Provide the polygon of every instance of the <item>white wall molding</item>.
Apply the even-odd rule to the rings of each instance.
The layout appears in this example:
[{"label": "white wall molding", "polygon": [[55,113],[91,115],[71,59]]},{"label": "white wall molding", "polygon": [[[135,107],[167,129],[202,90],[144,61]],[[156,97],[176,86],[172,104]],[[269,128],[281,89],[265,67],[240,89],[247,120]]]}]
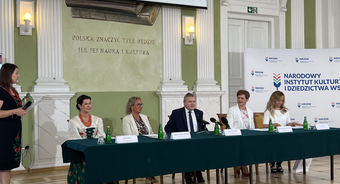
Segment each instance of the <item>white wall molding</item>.
[{"label": "white wall molding", "polygon": [[324,47],[323,44],[323,29],[322,22],[323,24],[322,7],[322,0],[315,0],[315,5],[316,11],[315,9],[316,26],[316,48],[319,49]]},{"label": "white wall molding", "polygon": [[37,34],[38,56],[38,79],[36,80],[36,84],[33,89],[34,92],[52,92],[54,91],[69,92],[69,86],[65,85],[66,82],[63,78],[63,67],[62,32],[62,5],[63,1],[57,0],[51,0],[47,1],[43,0],[37,0],[36,11],[37,9],[36,25],[37,23]]},{"label": "white wall molding", "polygon": [[[228,70],[229,72],[228,63],[229,53],[228,32],[228,19],[230,18],[259,21],[265,21],[270,23],[269,29],[271,33],[271,39],[270,48],[286,48],[286,40],[285,33],[286,35],[285,17],[287,0],[221,0],[220,13],[221,44],[221,90],[226,92],[221,99],[221,112],[226,113],[229,108],[229,83]],[[249,6],[258,7],[258,14],[247,14],[247,8]]]},{"label": "white wall molding", "polygon": [[35,160],[32,169],[41,168],[62,166],[69,165],[64,163],[63,164],[61,144],[65,142],[68,137],[67,133],[68,129],[68,122],[66,121],[70,119],[70,99],[74,96],[75,92],[55,92],[45,93],[33,92],[29,94],[35,102],[44,96],[44,98],[39,104],[34,107],[34,146]]},{"label": "white wall molding", "polygon": [[305,48],[305,44],[304,21],[304,0],[293,0],[295,1],[291,1],[291,48],[294,49],[303,49]]}]

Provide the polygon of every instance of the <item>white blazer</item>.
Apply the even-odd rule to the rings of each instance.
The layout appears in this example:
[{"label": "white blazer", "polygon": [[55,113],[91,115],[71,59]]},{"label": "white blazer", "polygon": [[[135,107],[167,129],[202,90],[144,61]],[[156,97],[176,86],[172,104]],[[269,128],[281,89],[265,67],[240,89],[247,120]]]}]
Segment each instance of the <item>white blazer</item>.
[{"label": "white blazer", "polygon": [[[244,122],[242,121],[240,109],[239,109],[238,105],[236,105],[228,109],[227,119],[231,129],[244,129]],[[254,129],[255,128],[253,115],[253,111],[247,107],[246,106],[249,118],[250,128],[250,129]]]},{"label": "white blazer", "polygon": [[[123,125],[123,129],[124,135],[139,135],[138,129],[132,114],[131,112],[130,114],[124,117],[122,121]],[[139,114],[146,126],[148,130],[148,134],[153,134],[152,128],[151,127],[147,116],[143,114]]]}]

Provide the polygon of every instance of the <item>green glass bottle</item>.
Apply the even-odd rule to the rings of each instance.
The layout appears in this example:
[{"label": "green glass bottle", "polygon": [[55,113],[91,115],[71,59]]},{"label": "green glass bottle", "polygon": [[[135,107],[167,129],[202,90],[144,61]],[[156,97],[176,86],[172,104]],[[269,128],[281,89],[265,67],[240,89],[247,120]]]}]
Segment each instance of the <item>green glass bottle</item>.
[{"label": "green glass bottle", "polygon": [[306,116],[304,117],[303,128],[304,130],[308,130],[308,124]]},{"label": "green glass bottle", "polygon": [[215,136],[219,136],[219,129],[218,122],[216,122],[215,125],[214,130],[214,134]]},{"label": "green glass bottle", "polygon": [[164,135],[163,131],[162,126],[163,125],[159,124],[158,137],[159,140],[163,140],[163,133]]},{"label": "green glass bottle", "polygon": [[106,138],[106,144],[111,144],[112,142],[111,135],[110,126],[107,127]]},{"label": "green glass bottle", "polygon": [[273,133],[274,127],[272,121],[272,119],[270,118],[268,127],[269,131],[269,133]]}]

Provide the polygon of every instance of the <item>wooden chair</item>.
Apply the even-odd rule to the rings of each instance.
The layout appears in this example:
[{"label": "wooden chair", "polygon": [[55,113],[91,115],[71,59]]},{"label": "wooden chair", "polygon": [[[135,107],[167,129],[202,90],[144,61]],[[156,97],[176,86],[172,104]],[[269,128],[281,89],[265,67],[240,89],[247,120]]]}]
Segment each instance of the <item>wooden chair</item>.
[{"label": "wooden chair", "polygon": [[[264,113],[262,112],[254,112],[254,120],[255,128],[263,128],[263,123]],[[288,161],[288,171],[291,172],[291,163],[292,162]],[[269,171],[268,163],[265,163],[266,167],[266,172],[268,175]],[[256,170],[257,176],[258,174],[258,170]],[[258,165],[257,163],[256,165]]]},{"label": "wooden chair", "polygon": [[[160,175],[160,183],[163,184],[163,175]],[[136,184],[136,178],[133,178],[135,179],[131,179],[133,180],[133,184]],[[128,180],[125,180],[125,184],[128,184]],[[120,118],[122,123],[123,123],[123,120],[122,122],[123,118]],[[149,121],[149,116],[148,119]]]}]

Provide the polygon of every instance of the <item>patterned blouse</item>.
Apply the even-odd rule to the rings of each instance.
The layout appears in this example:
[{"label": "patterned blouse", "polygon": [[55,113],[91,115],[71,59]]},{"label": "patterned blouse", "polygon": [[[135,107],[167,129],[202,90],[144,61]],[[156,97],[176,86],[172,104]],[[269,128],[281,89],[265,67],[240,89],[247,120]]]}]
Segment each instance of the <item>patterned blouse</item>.
[{"label": "patterned blouse", "polygon": [[244,126],[243,128],[245,129],[249,129],[250,127],[249,118],[247,110],[242,110],[240,108],[241,113],[241,116]]},{"label": "patterned blouse", "polygon": [[140,135],[147,135],[148,133],[148,129],[147,127],[140,116],[139,115],[140,122],[139,122],[134,118],[139,134]]}]

